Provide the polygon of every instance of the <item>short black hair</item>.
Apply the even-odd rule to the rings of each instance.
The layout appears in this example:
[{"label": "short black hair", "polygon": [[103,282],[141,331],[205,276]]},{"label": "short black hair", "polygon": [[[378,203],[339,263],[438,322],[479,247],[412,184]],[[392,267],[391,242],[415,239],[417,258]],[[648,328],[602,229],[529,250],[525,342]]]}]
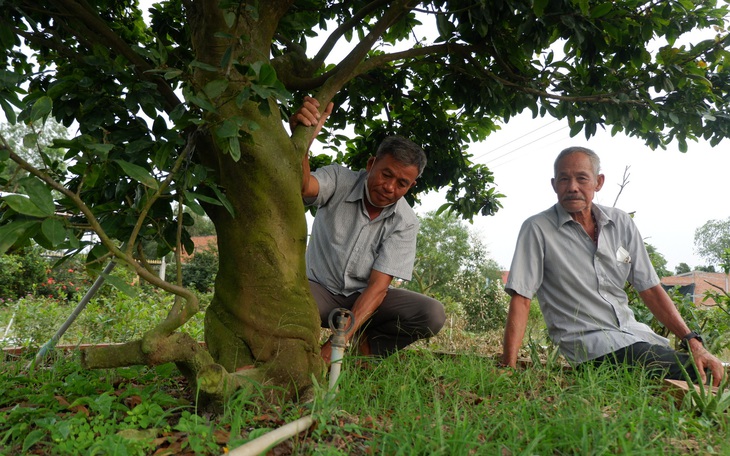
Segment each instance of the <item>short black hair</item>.
[{"label": "short black hair", "polygon": [[412,141],[403,137],[395,135],[386,137],[379,145],[376,154],[376,158],[380,158],[385,155],[390,155],[396,160],[406,165],[415,165],[418,169],[418,176],[420,177],[427,163],[427,158],[423,149]]}]

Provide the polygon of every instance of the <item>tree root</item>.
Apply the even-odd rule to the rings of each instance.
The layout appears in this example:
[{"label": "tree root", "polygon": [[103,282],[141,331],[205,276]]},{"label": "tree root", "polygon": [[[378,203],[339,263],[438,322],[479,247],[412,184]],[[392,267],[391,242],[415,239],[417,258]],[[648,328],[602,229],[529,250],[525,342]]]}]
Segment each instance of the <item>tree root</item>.
[{"label": "tree root", "polygon": [[210,353],[186,333],[175,333],[168,337],[156,340],[152,352],[143,351],[144,342],[140,340],[118,345],[90,347],[82,352],[81,362],[85,369],[102,369],[142,365],[153,366],[173,362],[188,380],[189,384],[203,394],[198,398],[207,403],[221,403],[228,399],[233,393],[242,388],[250,388],[265,381],[264,369],[256,368],[230,373],[220,364],[215,363]]}]

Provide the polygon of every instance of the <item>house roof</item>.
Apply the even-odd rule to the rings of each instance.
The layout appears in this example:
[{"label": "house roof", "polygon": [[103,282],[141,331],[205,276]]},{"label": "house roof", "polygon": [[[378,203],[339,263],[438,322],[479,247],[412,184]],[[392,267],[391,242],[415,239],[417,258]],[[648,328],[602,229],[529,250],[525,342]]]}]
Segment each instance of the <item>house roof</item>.
[{"label": "house roof", "polygon": [[661,283],[665,288],[677,286],[686,287],[693,284],[694,288],[691,294],[693,301],[696,305],[716,305],[715,301],[711,299],[705,300],[705,291],[712,291],[717,292],[721,290],[728,292],[728,283],[730,280],[726,274],[722,273],[714,273],[698,271],[693,271],[686,273],[662,278]]}]

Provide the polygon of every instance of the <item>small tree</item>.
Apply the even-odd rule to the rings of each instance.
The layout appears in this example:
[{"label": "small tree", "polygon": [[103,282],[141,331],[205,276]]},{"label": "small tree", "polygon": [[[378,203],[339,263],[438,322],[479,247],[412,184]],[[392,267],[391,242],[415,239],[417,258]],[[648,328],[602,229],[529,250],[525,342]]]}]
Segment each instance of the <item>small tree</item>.
[{"label": "small tree", "polygon": [[726,249],[730,249],[730,216],[725,220],[710,220],[700,227],[695,230],[694,244],[697,254],[708,262],[708,265],[716,265],[723,262],[723,255]]},{"label": "small tree", "polygon": [[691,272],[691,268],[690,267],[687,263],[681,262],[675,268],[675,275],[678,275],[687,273]]},{"label": "small tree", "polygon": [[417,245],[416,261],[413,274],[414,279],[403,287],[432,296],[443,301],[447,308],[447,312],[458,313],[464,312],[467,318],[467,329],[479,331],[496,328],[502,325],[506,314],[506,295],[501,289],[501,272],[498,264],[490,258],[484,244],[469,230],[464,222],[451,213],[438,213],[432,212],[420,218],[421,224]]},{"label": "small tree", "polygon": [[657,274],[660,278],[670,276],[671,272],[666,268],[667,262],[666,258],[651,244],[645,243],[646,249],[649,255],[652,264]]}]

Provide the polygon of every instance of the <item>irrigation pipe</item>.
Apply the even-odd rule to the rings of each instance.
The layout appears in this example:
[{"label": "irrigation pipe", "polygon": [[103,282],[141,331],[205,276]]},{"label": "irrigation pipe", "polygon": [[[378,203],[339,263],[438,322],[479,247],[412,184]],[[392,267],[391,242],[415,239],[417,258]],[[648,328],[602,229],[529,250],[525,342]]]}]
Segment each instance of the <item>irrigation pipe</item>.
[{"label": "irrigation pipe", "polygon": [[0,340],[6,340],[9,332],[11,328],[14,321],[15,315],[16,317],[16,312],[14,312],[6,328],[2,339]]},{"label": "irrigation pipe", "polygon": [[89,289],[71,314],[51,339],[42,346],[35,358],[34,363],[41,361],[46,354],[55,347],[57,343],[66,331],[75,320],[103,284],[105,275],[109,274],[116,265],[117,264],[113,261],[108,264]]},{"label": "irrigation pipe", "polygon": [[[347,309],[339,308],[332,311],[329,316],[329,324],[333,331],[333,335],[330,340],[332,348],[331,363],[329,380],[328,397],[333,399],[337,386],[337,382],[341,368],[342,360],[346,346],[346,334],[354,324],[354,315]],[[296,420],[269,432],[228,452],[227,456],[249,456],[260,455],[279,443],[308,429],[315,421],[314,416],[310,415]]]}]

